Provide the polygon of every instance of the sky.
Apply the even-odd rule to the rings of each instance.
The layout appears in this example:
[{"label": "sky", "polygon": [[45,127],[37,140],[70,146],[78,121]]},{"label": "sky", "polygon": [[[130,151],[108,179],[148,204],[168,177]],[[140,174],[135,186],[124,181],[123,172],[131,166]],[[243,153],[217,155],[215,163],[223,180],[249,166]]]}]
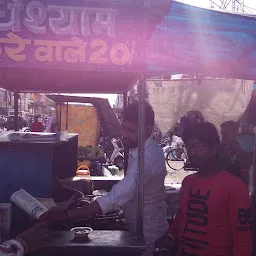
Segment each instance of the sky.
[{"label": "sky", "polygon": [[117,96],[116,94],[70,94],[68,95],[73,95],[87,97],[92,97],[103,98],[108,99],[109,102],[112,107],[113,107],[114,103],[115,104]]},{"label": "sky", "polygon": [[[177,0],[184,3],[201,7],[205,8],[209,8],[210,6],[210,0]],[[254,0],[244,0],[244,5],[246,6],[245,11],[247,13],[255,13],[256,15],[256,1]],[[217,5],[221,5],[221,0],[213,0]],[[229,0],[223,0],[223,2],[229,2]],[[250,7],[255,9],[255,10],[248,8],[246,7]],[[220,9],[217,7],[216,5],[216,9]],[[239,1],[242,2],[242,0]],[[230,5],[231,7],[231,4]]]},{"label": "sky", "polygon": [[[179,1],[188,4],[204,8],[210,8],[210,0],[177,0]],[[256,0],[244,0],[245,10],[246,13],[251,14],[256,14]],[[95,95],[94,93],[93,97],[95,97],[108,98],[111,105],[112,107],[115,103],[117,95],[111,94],[112,95],[100,94]],[[221,6],[221,0],[212,0],[218,5]],[[222,0],[224,2],[229,2],[229,0]],[[220,9],[217,6],[216,5],[216,10]],[[242,2],[242,0],[239,1]],[[230,5],[231,7],[231,4]]]}]

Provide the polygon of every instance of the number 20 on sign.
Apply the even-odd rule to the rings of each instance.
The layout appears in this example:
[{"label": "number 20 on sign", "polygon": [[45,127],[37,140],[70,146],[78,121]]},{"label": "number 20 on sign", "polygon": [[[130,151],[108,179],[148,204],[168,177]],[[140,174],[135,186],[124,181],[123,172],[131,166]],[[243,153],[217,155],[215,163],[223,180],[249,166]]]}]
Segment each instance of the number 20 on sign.
[{"label": "number 20 on sign", "polygon": [[[87,62],[90,64],[107,64],[109,60],[116,65],[125,65],[131,61],[131,53],[127,45],[121,43],[117,43],[110,47],[108,45],[104,40],[99,39],[95,39],[88,43],[79,38],[75,37],[68,41],[39,40],[30,41],[32,40],[23,39],[11,32],[7,34],[7,38],[0,38],[0,45],[5,44],[5,51],[9,58],[15,61],[23,61],[27,60],[26,50],[26,46],[32,44],[35,46],[35,50],[34,55],[36,60],[42,62],[64,62],[72,64],[77,63]],[[10,49],[9,44],[16,46],[16,48],[12,46]],[[0,56],[2,53],[2,46],[0,49]]]},{"label": "number 20 on sign", "polygon": [[[107,53],[109,49],[109,48],[106,42],[98,39],[99,40],[95,40],[91,41],[90,45],[93,50],[89,58],[89,63],[98,64],[106,64],[108,61]],[[117,65],[124,65],[128,63],[130,59],[131,56],[130,51],[126,45],[124,44],[118,43],[114,45],[113,45],[111,49],[110,48],[110,53],[109,55],[112,62]]]},{"label": "number 20 on sign", "polygon": [[[119,43],[114,44],[111,48],[108,45],[104,40],[97,39],[93,40],[89,43],[85,42],[78,38],[72,38],[72,41],[57,41],[39,40],[35,40],[34,44],[38,47],[35,51],[35,57],[38,61],[45,62],[45,61],[52,62],[56,61],[70,63],[87,62],[90,64],[107,64],[110,59],[114,64],[119,66],[124,65],[130,62],[131,54],[129,48],[125,44]],[[53,47],[55,50],[55,57],[54,54]]]}]

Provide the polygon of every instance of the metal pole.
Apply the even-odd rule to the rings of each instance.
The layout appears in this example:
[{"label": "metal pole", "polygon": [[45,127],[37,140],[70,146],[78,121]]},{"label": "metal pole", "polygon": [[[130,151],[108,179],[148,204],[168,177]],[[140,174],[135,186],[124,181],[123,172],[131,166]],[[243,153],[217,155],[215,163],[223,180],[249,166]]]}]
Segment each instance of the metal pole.
[{"label": "metal pole", "polygon": [[59,111],[59,116],[60,114],[59,121],[59,127],[58,131],[60,132],[61,131],[62,123],[62,103],[59,103],[60,110]]},{"label": "metal pole", "polygon": [[19,131],[19,118],[18,114],[19,106],[19,94],[18,92],[14,92],[14,129],[15,131]]},{"label": "metal pole", "polygon": [[[124,175],[126,175],[128,166],[128,159],[129,153],[129,149],[125,148],[124,151]],[[124,93],[123,96],[123,109],[125,110],[127,108],[128,102],[127,93]]]},{"label": "metal pole", "polygon": [[127,93],[123,93],[123,109],[126,109],[128,104],[128,100]]},{"label": "metal pole", "polygon": [[145,138],[145,78],[142,74],[139,83],[139,103],[138,124],[138,150],[139,154],[138,173],[138,182],[139,180],[138,186],[137,217],[137,234],[138,238],[143,238],[143,223],[144,201],[144,160]]},{"label": "metal pole", "polygon": [[9,93],[8,90],[5,90],[5,94],[6,108],[10,107],[9,106],[9,102],[8,97],[9,99],[8,94]]},{"label": "metal pole", "polygon": [[[256,198],[256,161],[256,135],[254,135],[255,139],[254,144],[253,164],[253,171],[252,175],[249,176],[251,180],[249,182],[250,186],[251,185],[250,189],[251,197],[251,202],[252,220],[252,228],[253,242],[254,240],[255,241],[256,235]],[[256,247],[255,249],[256,244],[254,242],[253,251],[253,255],[256,255]]]},{"label": "metal pole", "polygon": [[68,131],[68,122],[69,108],[69,102],[67,102],[66,116],[66,131]]}]

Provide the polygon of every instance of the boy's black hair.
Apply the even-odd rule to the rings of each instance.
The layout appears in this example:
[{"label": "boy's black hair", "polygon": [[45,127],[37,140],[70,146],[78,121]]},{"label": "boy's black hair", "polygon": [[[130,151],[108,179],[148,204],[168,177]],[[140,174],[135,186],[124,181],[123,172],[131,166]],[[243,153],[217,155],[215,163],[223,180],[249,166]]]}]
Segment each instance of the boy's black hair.
[{"label": "boy's black hair", "polygon": [[[122,116],[124,120],[131,122],[138,123],[138,118],[139,106],[138,101],[135,101],[127,106],[125,110],[124,108],[123,114]],[[155,123],[155,115],[152,106],[147,102],[145,102],[145,125],[147,126],[151,126],[153,127]]]},{"label": "boy's black hair", "polygon": [[203,123],[191,124],[190,126],[186,127],[186,128],[183,135],[183,140],[185,143],[186,144],[190,139],[194,138],[207,145],[208,146],[219,146],[220,142],[220,140],[217,129],[216,128],[212,123],[205,122]]}]

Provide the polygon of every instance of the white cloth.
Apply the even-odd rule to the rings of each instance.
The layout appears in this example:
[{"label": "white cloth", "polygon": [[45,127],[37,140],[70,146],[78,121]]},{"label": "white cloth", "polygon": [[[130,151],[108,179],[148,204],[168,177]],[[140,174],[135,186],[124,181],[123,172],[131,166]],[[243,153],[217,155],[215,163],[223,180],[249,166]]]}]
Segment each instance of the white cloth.
[{"label": "white cloth", "polygon": [[192,110],[200,111],[205,120],[212,123],[219,129],[221,123],[230,120],[238,121],[246,110],[250,100],[253,87],[254,81],[248,81],[232,79],[209,79],[200,81],[196,80],[160,81],[148,81],[147,85],[149,97],[149,101],[155,112],[156,118],[156,122],[162,133],[165,134],[183,115]]},{"label": "white cloth", "polygon": [[[163,236],[168,229],[168,224],[166,216],[166,206],[164,202],[165,191],[164,184],[164,180],[167,173],[163,152],[160,146],[151,138],[148,138],[145,143],[145,160],[144,183],[144,212],[143,219],[144,223],[143,230],[145,240],[147,244],[154,242]],[[97,199],[103,213],[106,213],[121,208],[123,211],[128,227],[130,231],[136,231],[137,200],[138,170],[138,150],[136,147],[129,155],[128,169],[126,175],[123,180],[116,184],[108,194],[102,197]]]},{"label": "white cloth", "polygon": [[[24,249],[21,243],[17,240],[10,240],[0,244],[0,256],[23,256],[24,254]],[[13,246],[15,246],[16,249],[17,247],[17,251],[13,253],[12,250],[8,250]]]}]

